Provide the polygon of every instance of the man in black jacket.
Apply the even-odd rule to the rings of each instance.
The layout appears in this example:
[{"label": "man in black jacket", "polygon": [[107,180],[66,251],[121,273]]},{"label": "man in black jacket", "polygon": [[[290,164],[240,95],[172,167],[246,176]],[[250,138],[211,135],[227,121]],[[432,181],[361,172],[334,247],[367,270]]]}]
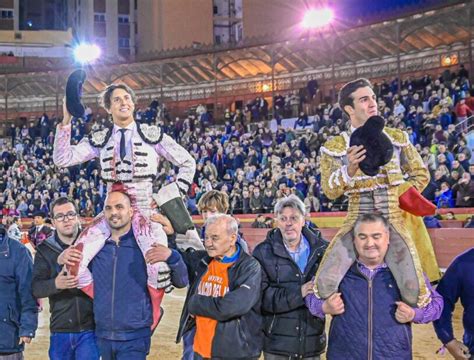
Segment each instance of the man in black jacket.
[{"label": "man in black jacket", "polygon": [[35,247],[37,247],[42,240],[41,233],[46,233],[45,224],[46,213],[42,211],[36,211],[33,215],[33,223],[31,227],[28,232],[30,241],[33,245]]},{"label": "man in black jacket", "polygon": [[54,201],[51,207],[51,217],[56,230],[50,237],[37,246],[37,251],[34,262],[32,287],[34,296],[38,298],[48,297],[51,311],[50,326],[51,335],[50,340],[49,357],[53,360],[76,358],[98,360],[99,356],[94,329],[94,320],[92,299],[83,292],[77,288],[77,278],[69,273],[66,268],[57,264],[57,257],[64,250],[73,245],[79,233],[80,223],[76,206],[73,201],[65,197],[61,197]]},{"label": "man in black jacket", "polygon": [[[179,341],[184,333],[195,327],[196,331],[194,339],[194,359],[240,359],[251,360],[259,358],[263,344],[263,336],[261,324],[261,268],[258,262],[244,251],[237,241],[238,233],[238,223],[232,216],[221,214],[209,217],[205,222],[206,229],[204,243],[206,250],[196,251],[190,249],[181,253],[188,268],[190,285],[181,316],[177,339]],[[162,216],[159,220],[167,234],[172,225]],[[153,260],[153,249],[149,251],[149,260]]]},{"label": "man in black jacket", "polygon": [[278,201],[275,207],[275,216],[278,228],[269,232],[265,241],[255,248],[253,255],[260,263],[262,267],[262,310],[264,318],[264,328],[265,338],[263,350],[265,360],[302,359],[316,360],[324,351],[326,343],[326,337],[324,331],[325,325],[324,321],[313,317],[305,306],[304,297],[313,291],[312,277],[314,276],[328,243],[321,238],[319,232],[310,230],[305,224],[305,205],[296,195],[291,195]]}]

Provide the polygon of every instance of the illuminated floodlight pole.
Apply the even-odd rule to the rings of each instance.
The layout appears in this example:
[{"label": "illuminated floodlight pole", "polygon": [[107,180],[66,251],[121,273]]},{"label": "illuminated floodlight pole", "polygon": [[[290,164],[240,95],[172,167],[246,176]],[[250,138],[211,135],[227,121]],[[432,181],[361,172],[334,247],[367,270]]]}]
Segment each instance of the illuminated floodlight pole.
[{"label": "illuminated floodlight pole", "polygon": [[311,9],[306,12],[303,19],[301,24],[303,28],[310,29],[320,28],[325,26],[329,24],[333,19],[333,11],[328,8],[322,8],[320,9]]},{"label": "illuminated floodlight pole", "polygon": [[101,51],[99,47],[97,45],[93,44],[86,43],[82,43],[75,47],[73,51],[75,60],[80,63],[82,64],[91,63],[93,62],[100,57]]},{"label": "illuminated floodlight pole", "polygon": [[[320,8],[314,9],[314,8],[306,11],[306,12],[300,25],[303,29],[308,30],[309,33],[315,32],[319,32],[318,29],[322,29],[326,26],[330,24],[334,19],[334,15],[333,11],[329,8]],[[335,92],[335,83],[334,56],[331,57],[333,58],[331,67],[332,69],[331,73],[332,73],[331,79],[332,85],[332,91]]]}]

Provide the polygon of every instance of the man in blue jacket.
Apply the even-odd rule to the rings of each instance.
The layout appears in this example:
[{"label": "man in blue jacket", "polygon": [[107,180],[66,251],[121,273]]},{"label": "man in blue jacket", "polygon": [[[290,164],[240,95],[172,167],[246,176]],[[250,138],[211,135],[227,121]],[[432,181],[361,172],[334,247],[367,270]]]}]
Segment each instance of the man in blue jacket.
[{"label": "man in blue jacket", "polygon": [[32,295],[31,286],[33,262],[31,255],[25,246],[19,242],[8,238],[5,229],[0,224],[0,342],[0,359],[17,360],[23,359],[23,352],[25,343],[29,344],[35,335],[38,319],[36,302]]},{"label": "man in blue jacket", "polygon": [[439,319],[443,306],[443,299],[431,286],[425,275],[425,282],[430,291],[430,300],[424,308],[413,308],[402,301],[400,290],[385,260],[390,243],[389,222],[379,213],[367,213],[360,216],[354,225],[353,243],[357,258],[345,275],[336,293],[324,300],[311,293],[304,299],[312,315],[323,318],[325,314],[333,315],[328,340],[327,358],[333,360],[357,360],[362,359],[385,360],[412,360],[412,340],[411,323],[426,323]]},{"label": "man in blue jacket", "polygon": [[[131,225],[133,212],[131,201],[126,193],[119,191],[114,191],[109,193],[104,206],[104,214],[111,231],[111,236],[106,241],[104,246],[89,265],[94,279],[94,314],[96,326],[97,343],[103,360],[119,359],[124,360],[136,360],[145,359],[150,349],[153,319],[153,312],[151,299],[147,282],[146,262],[138,245]],[[160,261],[166,261],[171,270],[171,281],[174,287],[183,288],[188,284],[187,269],[179,253],[157,244],[161,257]]]},{"label": "man in blue jacket", "polygon": [[[444,302],[444,308],[440,318],[434,322],[434,327],[438,337],[455,359],[474,359],[474,247],[455,258],[446,271],[436,290],[443,296]],[[455,338],[452,325],[452,313],[459,298],[464,309],[463,316],[463,322],[464,330],[463,343]]]}]

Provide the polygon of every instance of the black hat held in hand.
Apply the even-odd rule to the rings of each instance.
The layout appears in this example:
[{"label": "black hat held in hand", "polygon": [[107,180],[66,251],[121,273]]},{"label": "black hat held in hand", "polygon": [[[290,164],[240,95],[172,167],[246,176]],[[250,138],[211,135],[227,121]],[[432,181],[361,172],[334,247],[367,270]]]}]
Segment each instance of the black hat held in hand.
[{"label": "black hat held in hand", "polygon": [[71,73],[68,78],[66,88],[66,106],[68,111],[72,116],[77,117],[84,117],[85,109],[81,102],[82,88],[84,81],[85,83],[86,75],[85,70],[79,69]]},{"label": "black hat held in hand", "polygon": [[350,140],[350,146],[363,145],[366,150],[366,157],[359,165],[359,166],[363,173],[369,176],[375,176],[378,172],[380,167],[388,163],[391,159],[393,155],[393,146],[388,136],[383,133],[385,122],[383,118],[379,116],[373,116],[368,119],[364,125],[356,129],[352,134]]}]

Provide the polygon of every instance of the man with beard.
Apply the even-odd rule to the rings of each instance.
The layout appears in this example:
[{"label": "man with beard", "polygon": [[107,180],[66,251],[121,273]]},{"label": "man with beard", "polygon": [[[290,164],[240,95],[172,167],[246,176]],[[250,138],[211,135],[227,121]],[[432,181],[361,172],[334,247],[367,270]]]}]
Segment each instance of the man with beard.
[{"label": "man with beard", "polygon": [[77,288],[77,277],[67,271],[66,267],[61,268],[57,263],[58,256],[66,249],[73,245],[79,233],[80,222],[76,205],[73,201],[65,197],[60,197],[51,204],[51,218],[56,231],[38,246],[34,262],[32,287],[33,295],[37,298],[48,297],[51,311],[50,324],[51,335],[50,340],[49,356],[51,360],[56,360],[74,358],[81,358],[94,360],[99,358],[94,329],[93,305],[91,299],[83,292]]},{"label": "man with beard", "polygon": [[[111,235],[105,240],[105,244],[92,260],[89,266],[93,277],[94,318],[96,325],[97,343],[101,357],[105,360],[120,359],[145,359],[149,351],[153,324],[157,322],[153,315],[163,311],[159,309],[153,309],[151,299],[147,287],[147,272],[146,263],[139,246],[137,237],[132,226],[132,220],[135,208],[129,195],[125,191],[113,189],[107,196],[104,206],[104,215]],[[157,244],[153,247],[161,251],[155,251],[155,260],[166,262],[171,270],[171,282],[175,287],[182,288],[188,284],[187,269],[179,253],[164,246]],[[73,258],[77,261],[80,256],[76,251],[64,256],[67,264]]]}]

